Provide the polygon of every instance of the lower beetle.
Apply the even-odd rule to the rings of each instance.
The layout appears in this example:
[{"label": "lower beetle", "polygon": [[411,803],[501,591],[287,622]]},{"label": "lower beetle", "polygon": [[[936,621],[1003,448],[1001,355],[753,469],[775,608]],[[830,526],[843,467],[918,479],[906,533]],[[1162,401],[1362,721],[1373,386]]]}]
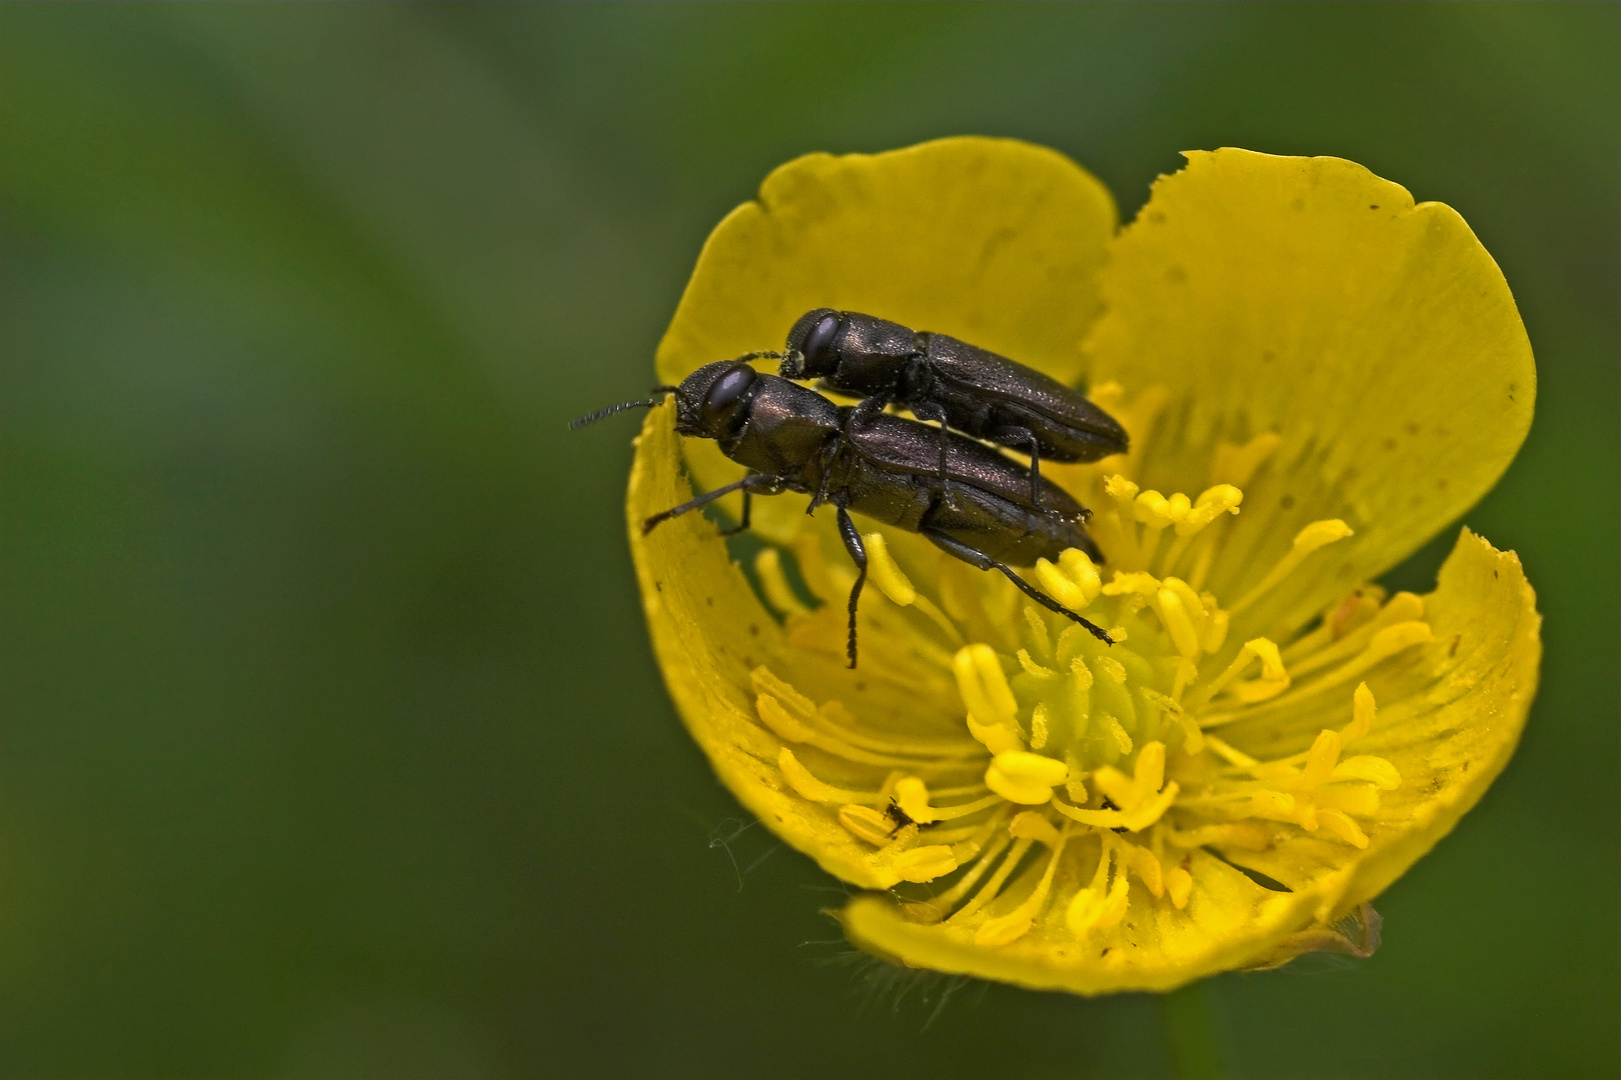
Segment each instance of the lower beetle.
[{"label": "lower beetle", "polygon": [[[812,495],[808,512],[825,502],[835,506],[840,537],[859,571],[849,597],[848,659],[853,669],[857,661],[856,610],[867,575],[867,553],[861,536],[850,517],[852,511],[921,535],[951,555],[982,570],[998,570],[1035,602],[1084,626],[1100,640],[1113,644],[1104,630],[1040,592],[1012,570],[1009,564],[1027,566],[1073,547],[1100,557],[1082,525],[1090,514],[1062,489],[1050,488],[1043,504],[1030,497],[1028,469],[978,442],[949,432],[939,435],[925,424],[859,407],[839,407],[820,394],[787,379],[760,373],[741,361],[720,361],[700,367],[676,387],[658,387],[656,393],[674,393],[677,407],[676,431],[686,436],[715,439],[725,455],[751,470],[745,477],[646,519],[643,532],[737,490],[745,498],[739,529],[748,527],[751,496],[798,492]],[[658,404],[657,398],[611,406],[572,423],[575,428],[627,408]]]},{"label": "lower beetle", "polygon": [[779,375],[794,379],[821,379],[826,388],[863,397],[862,408],[877,412],[891,404],[907,408],[920,419],[940,424],[939,474],[947,473],[945,428],[1025,452],[1031,459],[1031,499],[1039,500],[1040,460],[1091,461],[1127,450],[1128,437],[1122,426],[1079,392],[1025,365],[944,334],[914,331],[898,323],[858,313],[819,308],[802,315],[789,332],[786,352],[750,354],[780,358]]}]

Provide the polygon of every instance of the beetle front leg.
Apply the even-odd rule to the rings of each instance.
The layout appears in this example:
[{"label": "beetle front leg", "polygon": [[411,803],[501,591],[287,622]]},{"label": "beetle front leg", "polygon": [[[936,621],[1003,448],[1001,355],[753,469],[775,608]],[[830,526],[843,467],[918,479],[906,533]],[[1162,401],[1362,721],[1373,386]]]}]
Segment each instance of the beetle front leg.
[{"label": "beetle front leg", "polygon": [[845,508],[841,504],[837,509],[837,519],[840,535],[846,549],[858,569],[858,574],[850,592],[848,602],[848,628],[847,653],[850,669],[857,667],[857,616],[858,602],[867,576],[868,560],[863,540]]},{"label": "beetle front leg", "polygon": [[719,531],[722,537],[729,537],[745,531],[750,527],[752,503],[752,490],[748,485],[741,488],[742,507],[741,516],[738,524],[733,527]]},{"label": "beetle front leg", "polygon": [[748,519],[748,498],[750,493],[757,491],[763,494],[778,494],[788,489],[788,482],[783,477],[760,474],[750,474],[740,480],[705,493],[687,502],[647,518],[643,524],[643,535],[648,534],[657,526],[665,521],[688,513],[735,491],[744,491],[745,505],[744,517],[745,525]]}]

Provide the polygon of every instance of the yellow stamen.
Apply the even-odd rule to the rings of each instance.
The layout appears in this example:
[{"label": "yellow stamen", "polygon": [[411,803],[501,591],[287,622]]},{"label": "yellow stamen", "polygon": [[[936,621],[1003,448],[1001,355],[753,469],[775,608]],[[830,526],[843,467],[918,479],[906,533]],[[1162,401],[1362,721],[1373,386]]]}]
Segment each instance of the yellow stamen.
[{"label": "yellow stamen", "polygon": [[1165,885],[1174,905],[1177,910],[1185,909],[1191,893],[1192,879],[1188,871],[1180,867],[1176,867],[1167,873]]},{"label": "yellow stamen", "polygon": [[1353,720],[1341,733],[1342,744],[1346,745],[1365,736],[1369,733],[1376,718],[1376,702],[1365,681],[1358,684],[1353,696]]},{"label": "yellow stamen", "polygon": [[[1027,933],[1044,905],[1068,835],[1068,828],[1061,834],[1048,823],[1047,830],[1051,837],[1050,842],[1045,834],[1040,838],[1052,848],[1041,879],[1030,896],[1011,912],[982,924],[975,933],[975,944],[985,947],[999,947],[1010,943]],[[1014,824],[1028,815],[1022,814],[1014,820]]]},{"label": "yellow stamen", "polygon": [[1366,755],[1358,755],[1339,762],[1334,768],[1330,776],[1331,781],[1366,781],[1385,791],[1394,790],[1400,786],[1402,781],[1399,773],[1389,761],[1381,757]]},{"label": "yellow stamen", "polygon": [[1181,596],[1173,589],[1163,588],[1156,593],[1156,610],[1180,653],[1189,660],[1196,660],[1200,654],[1199,638],[1190,613]]},{"label": "yellow stamen", "polygon": [[1009,834],[1017,838],[1026,838],[1038,841],[1051,848],[1057,847],[1061,840],[1059,830],[1039,811],[1022,811],[1014,816],[1008,825]]},{"label": "yellow stamen", "polygon": [[[1130,811],[1120,810],[1087,810],[1065,804],[1055,799],[1051,805],[1064,816],[1081,823],[1107,829],[1124,828],[1132,832],[1139,832],[1156,823],[1176,800],[1180,789],[1180,785],[1174,782],[1169,784],[1157,795],[1140,803]],[[1094,776],[1094,780],[1100,779],[1101,769]]]},{"label": "yellow stamen", "polygon": [[796,616],[808,614],[810,609],[797,597],[788,582],[781,561],[781,553],[774,547],[766,547],[759,552],[754,561],[754,568],[767,602],[777,611],[785,616]]},{"label": "yellow stamen", "polygon": [[893,860],[892,865],[902,880],[918,883],[928,882],[957,870],[958,864],[951,847],[942,845],[929,845],[908,850]]},{"label": "yellow stamen", "polygon": [[1021,838],[1015,840],[1003,861],[992,876],[973,898],[951,917],[950,922],[965,921],[987,903],[1000,893],[1003,885],[1029,849],[1033,842],[1030,838]]},{"label": "yellow stamen", "polygon": [[1353,534],[1353,530],[1342,520],[1330,519],[1310,523],[1295,536],[1291,549],[1254,588],[1229,609],[1235,613],[1246,609],[1288,576],[1310,555],[1322,547]]},{"label": "yellow stamen", "polygon": [[804,767],[789,748],[783,746],[778,757],[778,766],[791,787],[799,794],[810,801],[824,803],[862,803],[871,804],[877,800],[877,793],[856,791],[834,787],[819,780]]},{"label": "yellow stamen", "polygon": [[1121,755],[1127,755],[1131,752],[1133,744],[1129,734],[1117,718],[1111,715],[1105,714],[1103,718],[1104,725],[1113,739]]},{"label": "yellow stamen", "polygon": [[917,599],[917,591],[910,580],[894,560],[888,549],[886,538],[882,532],[865,533],[862,538],[867,552],[869,579],[888,599],[902,607],[909,606]]},{"label": "yellow stamen", "polygon": [[1338,733],[1331,730],[1322,730],[1309,751],[1301,778],[1301,786],[1309,790],[1317,787],[1326,782],[1332,774],[1338,761],[1341,747]]},{"label": "yellow stamen", "polygon": [[1029,805],[1040,805],[1050,800],[1053,787],[1064,782],[1068,774],[1068,768],[1064,762],[1040,755],[1021,751],[1003,751],[994,757],[985,774],[985,784],[992,791],[1011,802]]},{"label": "yellow stamen", "polygon": [[1040,701],[1033,708],[1031,719],[1031,731],[1030,746],[1032,750],[1041,750],[1046,746],[1050,732],[1048,720],[1048,702]]},{"label": "yellow stamen", "polygon": [[1212,465],[1211,474],[1212,482],[1220,481],[1240,487],[1248,485],[1260,465],[1268,459],[1281,442],[1281,436],[1274,432],[1263,432],[1242,445],[1226,443],[1218,445]]},{"label": "yellow stamen", "polygon": [[1272,693],[1246,701],[1264,700],[1288,687],[1290,678],[1275,643],[1266,638],[1256,638],[1246,642],[1225,670],[1191,697],[1188,703],[1189,709],[1199,709],[1219,693],[1256,658],[1262,662],[1262,678],[1255,681],[1262,686],[1246,693],[1254,694],[1281,683]]},{"label": "yellow stamen", "polygon": [[818,706],[794,687],[762,665],[751,671],[750,678],[757,695],[773,698],[782,711],[762,720],[773,732],[787,741],[813,744],[825,749],[838,745],[891,756],[868,763],[889,764],[904,768],[912,767],[911,757],[928,761],[976,756],[980,750],[973,742],[949,736],[880,736],[864,730],[856,719],[840,701],[830,701]]},{"label": "yellow stamen", "polygon": [[1104,887],[1107,878],[1112,852],[1111,837],[1100,834],[1102,849],[1099,865],[1091,884],[1077,893],[1070,903],[1066,916],[1067,925],[1074,934],[1083,938],[1096,929],[1107,929],[1117,924],[1124,915],[1127,904],[1127,879],[1125,874],[1117,872],[1112,886],[1105,894]]},{"label": "yellow stamen", "polygon": [[933,810],[929,804],[929,794],[925,782],[919,777],[909,776],[900,779],[894,784],[893,797],[897,805],[911,820],[920,824],[928,824],[937,820]]},{"label": "yellow stamen", "polygon": [[1254,766],[1258,763],[1256,759],[1235,749],[1222,740],[1212,735],[1206,734],[1205,741],[1211,750],[1231,764],[1246,769]]},{"label": "yellow stamen", "polygon": [[904,767],[913,764],[913,757],[878,753],[856,747],[836,737],[814,729],[800,722],[773,695],[761,694],[756,698],[756,712],[762,723],[774,734],[785,741],[813,746],[851,761],[876,765]]},{"label": "yellow stamen", "polygon": [[1272,834],[1257,822],[1243,820],[1205,826],[1185,831],[1173,829],[1164,830],[1164,835],[1169,842],[1179,847],[1190,849],[1207,846],[1228,846],[1257,851],[1272,847],[1273,839]]},{"label": "yellow stamen", "polygon": [[953,668],[960,692],[969,712],[978,717],[981,723],[1016,728],[1015,716],[1018,706],[994,651],[987,644],[973,644],[960,649],[954,657]]},{"label": "yellow stamen", "polygon": [[1369,843],[1367,835],[1353,820],[1342,811],[1333,809],[1319,810],[1319,820],[1341,839],[1360,849],[1365,849]]},{"label": "yellow stamen", "polygon": [[[921,922],[934,923],[943,918],[962,898],[968,894],[1013,840],[1005,830],[997,829],[991,837],[988,847],[978,857],[974,865],[952,886],[928,902],[906,905],[905,909],[909,917]],[[1000,819],[992,819],[997,825]]]},{"label": "yellow stamen", "polygon": [[897,828],[897,824],[886,816],[870,806],[850,802],[839,808],[838,816],[840,823],[849,831],[860,839],[877,847],[881,847],[889,842]]},{"label": "yellow stamen", "polygon": [[1001,797],[993,794],[965,803],[952,806],[939,807],[930,805],[930,794],[923,779],[913,776],[900,779],[895,784],[894,797],[898,806],[911,820],[924,824],[961,818],[985,809],[1002,801]]},{"label": "yellow stamen", "polygon": [[[1289,664],[1299,678],[1338,663],[1359,653],[1379,630],[1397,623],[1422,620],[1424,613],[1424,599],[1412,593],[1402,592],[1393,596],[1373,618],[1342,635],[1333,638],[1333,643],[1302,655],[1297,659],[1291,655]],[[1292,655],[1299,643],[1295,643],[1289,651]]]},{"label": "yellow stamen", "polygon": [[1098,570],[1087,555],[1078,549],[1070,548],[1061,553],[1057,565],[1044,558],[1037,561],[1035,571],[1038,582],[1056,601],[1073,610],[1082,611],[1095,600],[1101,588],[1101,580]]},{"label": "yellow stamen", "polygon": [[1005,726],[980,724],[971,712],[966,718],[966,725],[972,737],[993,754],[1024,749],[1024,742],[1017,732]]}]

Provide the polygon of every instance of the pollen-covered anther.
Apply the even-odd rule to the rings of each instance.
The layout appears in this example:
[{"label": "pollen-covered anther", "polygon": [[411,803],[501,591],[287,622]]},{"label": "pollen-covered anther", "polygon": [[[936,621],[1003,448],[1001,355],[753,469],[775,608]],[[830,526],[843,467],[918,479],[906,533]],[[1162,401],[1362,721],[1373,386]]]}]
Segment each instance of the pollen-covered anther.
[{"label": "pollen-covered anther", "polygon": [[1019,707],[995,651],[988,645],[980,643],[962,647],[953,657],[953,671],[962,700],[968,711],[967,726],[972,737],[984,745],[993,755],[1026,748],[1015,717]]},{"label": "pollen-covered anther", "polygon": [[887,540],[880,531],[862,535],[867,554],[870,580],[890,600],[900,606],[910,606],[916,601],[918,594],[914,585],[894,560],[888,549]]},{"label": "pollen-covered anther", "polygon": [[1164,742],[1154,741],[1145,745],[1138,754],[1132,778],[1111,766],[1100,767],[1092,775],[1093,785],[1115,805],[1116,809],[1083,809],[1054,800],[1053,807],[1065,816],[1083,824],[1109,829],[1124,828],[1135,833],[1153,826],[1175,802],[1181,787],[1177,782],[1164,783],[1166,750]]},{"label": "pollen-covered anther", "polygon": [[[1365,682],[1353,694],[1353,721],[1340,731],[1322,729],[1307,752],[1292,758],[1268,762],[1238,761],[1262,786],[1250,793],[1248,816],[1292,823],[1311,833],[1324,826],[1343,841],[1358,848],[1367,848],[1370,839],[1353,818],[1370,818],[1379,812],[1379,792],[1393,790],[1401,785],[1401,775],[1387,759],[1370,754],[1341,759],[1345,744],[1368,733],[1374,721],[1375,704]],[[1237,753],[1226,747],[1229,760]]]},{"label": "pollen-covered anther", "polygon": [[[1216,484],[1193,499],[1180,491],[1167,496],[1155,490],[1140,491],[1138,485],[1118,474],[1103,478],[1103,495],[1114,504],[1101,510],[1093,530],[1113,565],[1125,570],[1148,569],[1157,565],[1161,574],[1172,571],[1195,537],[1211,523],[1226,514],[1238,514],[1244,493],[1232,484]],[[1165,530],[1173,529],[1174,538],[1162,558],[1154,558]]]},{"label": "pollen-covered anther", "polygon": [[1038,560],[1035,569],[1038,582],[1058,602],[1075,611],[1085,610],[1097,598],[1102,587],[1101,578],[1096,566],[1086,554],[1078,549],[1070,548],[1062,552],[1056,564],[1044,558]]},{"label": "pollen-covered anther", "polygon": [[997,753],[987,768],[984,779],[985,785],[993,792],[1011,802],[1027,805],[1041,805],[1051,800],[1053,788],[1064,783],[1070,772],[1065,762],[1030,752],[1013,750]]},{"label": "pollen-covered anther", "polygon": [[995,794],[987,795],[967,802],[945,806],[936,806],[931,804],[931,795],[925,782],[917,776],[904,776],[895,780],[892,791],[892,797],[896,807],[910,820],[921,825],[925,825],[962,818],[988,808],[1002,801],[1001,797]]},{"label": "pollen-covered anther", "polygon": [[1109,928],[1119,923],[1126,911],[1128,900],[1128,879],[1123,867],[1116,867],[1113,882],[1109,883],[1109,873],[1114,853],[1114,842],[1111,834],[1098,833],[1101,849],[1099,862],[1089,885],[1078,891],[1069,904],[1066,914],[1067,927],[1078,937],[1084,938],[1096,930]]},{"label": "pollen-covered anther", "polygon": [[1008,944],[1026,934],[1043,910],[1057,869],[1069,836],[1069,828],[1059,831],[1037,813],[1025,812],[1016,816],[1009,826],[1009,833],[1018,838],[1018,842],[1027,845],[1033,840],[1046,845],[1049,849],[1042,876],[1030,895],[1009,913],[985,921],[975,932],[975,945],[994,948]]},{"label": "pollen-covered anther", "polygon": [[810,611],[794,592],[787,579],[778,549],[774,547],[766,547],[759,552],[754,561],[754,568],[763,593],[770,606],[786,617],[807,615]]},{"label": "pollen-covered anther", "polygon": [[1327,519],[1314,522],[1301,529],[1292,542],[1291,548],[1252,589],[1231,606],[1231,611],[1236,613],[1247,609],[1286,578],[1312,554],[1329,544],[1353,535],[1353,531],[1343,520]]},{"label": "pollen-covered anther", "polygon": [[856,803],[842,805],[838,812],[838,819],[845,828],[858,838],[876,847],[882,847],[892,839],[898,828],[898,824],[887,816],[870,806]]},{"label": "pollen-covered anther", "polygon": [[959,865],[951,847],[946,845],[927,845],[913,848],[900,853],[893,859],[891,864],[901,880],[917,883],[925,883],[955,871]]}]

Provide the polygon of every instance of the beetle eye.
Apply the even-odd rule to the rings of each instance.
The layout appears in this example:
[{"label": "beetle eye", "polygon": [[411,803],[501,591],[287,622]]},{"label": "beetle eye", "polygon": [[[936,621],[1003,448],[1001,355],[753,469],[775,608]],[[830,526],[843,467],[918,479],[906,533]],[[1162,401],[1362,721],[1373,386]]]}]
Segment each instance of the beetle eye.
[{"label": "beetle eye", "polygon": [[733,406],[752,384],[756,377],[756,371],[745,365],[740,365],[724,375],[714,383],[704,399],[703,411],[706,422],[714,422]]},{"label": "beetle eye", "polygon": [[806,336],[802,350],[811,369],[819,370],[834,359],[830,354],[841,320],[838,314],[829,312],[819,320]]}]

